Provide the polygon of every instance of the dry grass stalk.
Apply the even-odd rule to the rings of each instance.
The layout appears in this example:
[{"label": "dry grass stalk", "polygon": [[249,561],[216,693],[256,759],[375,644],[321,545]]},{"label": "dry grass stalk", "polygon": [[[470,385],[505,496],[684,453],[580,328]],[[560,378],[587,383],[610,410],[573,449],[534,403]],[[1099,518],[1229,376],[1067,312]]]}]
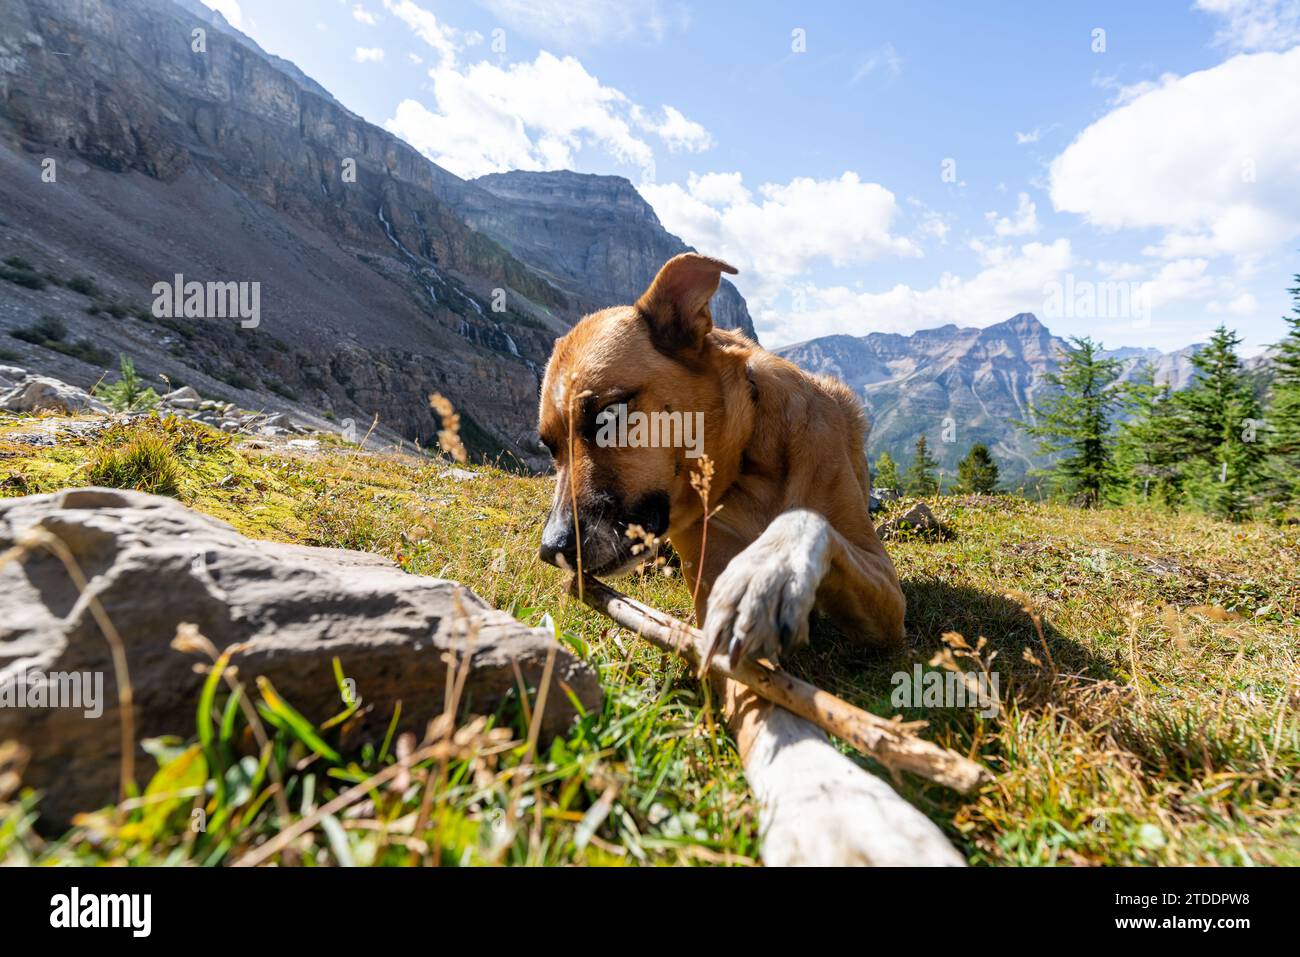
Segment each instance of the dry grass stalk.
[{"label": "dry grass stalk", "polygon": [[692,487],[700,498],[703,506],[703,519],[699,563],[696,570],[694,586],[692,592],[692,608],[698,610],[694,613],[699,621],[698,604],[699,587],[704,575],[704,566],[707,548],[709,520],[712,516],[709,506],[711,487],[715,469],[712,460],[706,455],[701,458],[699,470],[691,473],[689,479]]},{"label": "dry grass stalk", "polygon": [[33,528],[0,557],[0,567],[12,560],[19,560],[33,548],[42,547],[59,559],[81,596],[87,600],[87,606],[110,647],[118,696],[121,754],[120,763],[119,803],[125,802],[135,788],[135,740],[133,694],[124,645],[118,632],[95,595],[87,593],[88,582],[67,545],[56,535],[43,528]]},{"label": "dry grass stalk", "polygon": [[460,428],[460,417],[450,400],[438,393],[429,395],[429,404],[439,417],[441,427],[438,433],[438,440],[440,448],[458,462],[465,463],[469,457],[459,434]]}]

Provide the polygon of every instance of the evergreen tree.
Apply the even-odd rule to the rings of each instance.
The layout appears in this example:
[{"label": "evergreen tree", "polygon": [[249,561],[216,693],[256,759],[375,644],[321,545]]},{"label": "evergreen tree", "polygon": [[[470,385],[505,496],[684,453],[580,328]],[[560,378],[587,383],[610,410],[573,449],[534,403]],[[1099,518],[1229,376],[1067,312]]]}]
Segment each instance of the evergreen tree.
[{"label": "evergreen tree", "polygon": [[150,409],[157,405],[159,397],[153,388],[144,385],[135,370],[133,361],[124,354],[120,354],[120,376],[117,382],[110,385],[100,384],[92,391],[95,396],[102,399],[116,411],[134,412]]},{"label": "evergreen tree", "polygon": [[1132,379],[1121,388],[1120,393],[1127,419],[1119,425],[1115,454],[1116,470],[1121,484],[1133,497],[1143,501],[1159,501],[1168,506],[1176,506],[1180,493],[1181,473],[1178,467],[1179,459],[1170,442],[1170,436],[1173,431],[1171,389],[1168,383],[1156,384],[1155,367],[1145,360],[1135,370]]},{"label": "evergreen tree", "polygon": [[1241,518],[1250,508],[1250,495],[1259,484],[1264,438],[1261,409],[1236,353],[1241,338],[1222,325],[1215,330],[1208,345],[1191,358],[1197,374],[1187,388],[1173,395],[1172,451],[1184,458],[1185,492],[1192,504],[1216,515],[1233,519]]},{"label": "evergreen tree", "polygon": [[876,489],[886,488],[898,492],[902,491],[902,484],[897,464],[887,451],[882,451],[876,461],[876,471],[872,487]]},{"label": "evergreen tree", "polygon": [[938,463],[930,453],[925,435],[920,435],[916,442],[914,459],[903,480],[904,487],[909,494],[919,496],[936,495],[939,490],[939,481],[936,474]]},{"label": "evergreen tree", "polygon": [[1288,290],[1293,299],[1292,315],[1283,317],[1290,327],[1288,334],[1277,346],[1278,353],[1274,361],[1275,375],[1269,392],[1269,406],[1266,417],[1269,428],[1267,435],[1267,480],[1270,496],[1281,503],[1300,503],[1300,273],[1293,277],[1298,285]]},{"label": "evergreen tree", "polygon": [[1035,422],[1024,427],[1029,434],[1040,440],[1040,453],[1066,453],[1054,462],[1050,472],[1056,484],[1072,497],[1089,507],[1100,504],[1109,494],[1115,482],[1113,451],[1112,419],[1121,396],[1110,387],[1119,376],[1119,361],[1102,357],[1102,346],[1087,337],[1070,339],[1071,346],[1062,357],[1059,371],[1043,377],[1050,396],[1034,408]]},{"label": "evergreen tree", "polygon": [[956,491],[973,494],[992,494],[996,490],[999,469],[985,444],[980,443],[972,446],[966,457],[961,460],[958,465]]}]

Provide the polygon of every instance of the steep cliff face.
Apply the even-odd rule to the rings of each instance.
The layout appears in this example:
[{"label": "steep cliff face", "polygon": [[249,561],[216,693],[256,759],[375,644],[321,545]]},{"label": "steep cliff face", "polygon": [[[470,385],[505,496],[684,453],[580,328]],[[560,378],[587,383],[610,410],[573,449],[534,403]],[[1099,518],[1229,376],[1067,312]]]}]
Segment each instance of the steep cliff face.
[{"label": "steep cliff face", "polygon": [[[590,308],[631,302],[646,288],[661,265],[672,256],[692,249],[663,227],[654,211],[627,179],[615,176],[584,175],[568,171],[538,172],[515,171],[481,177],[472,182],[482,190],[466,191],[454,202],[468,222],[527,262],[540,266],[560,285],[584,300],[596,296]],[[758,340],[743,297],[725,278],[710,306],[715,324],[723,328],[738,329]]]},{"label": "steep cliff face", "polygon": [[[546,463],[534,433],[537,380],[555,338],[588,310],[631,299],[622,291],[635,275],[644,284],[662,261],[683,247],[663,230],[639,197],[606,210],[608,222],[629,216],[636,241],[600,260],[584,237],[557,223],[555,238],[581,244],[581,250],[544,250],[509,228],[535,225],[536,207],[511,214],[510,202],[448,173],[390,134],[360,119],[289,62],[272,56],[195,0],[0,0],[0,239],[6,256],[18,256],[52,277],[94,276],[95,296],[75,294],[57,283],[37,291],[0,283],[0,331],[13,332],[52,313],[67,325],[69,340],[84,339],[108,354],[127,353],[148,376],[160,373],[251,407],[281,408],[369,424],[376,414],[387,433],[429,445],[439,428],[426,396],[442,391],[461,409],[473,449],[513,454],[532,467]],[[262,318],[256,330],[209,319],[160,322],[148,313],[154,284],[181,274],[189,281],[259,283]],[[84,385],[96,381],[103,367],[18,342],[23,361]],[[463,211],[492,206],[500,229],[479,228]],[[742,299],[732,291],[719,322],[747,320]],[[556,267],[578,257],[591,263],[586,273]]]},{"label": "steep cliff face", "polygon": [[[873,333],[859,338],[840,334],[785,347],[779,353],[809,371],[838,377],[864,397],[872,424],[870,453],[873,458],[883,450],[903,463],[910,462],[915,439],[923,433],[947,477],[955,475],[957,463],[975,442],[985,443],[999,461],[1004,486],[1015,488],[1042,459],[1016,422],[1028,421],[1046,375],[1059,369],[1059,357],[1068,343],[1055,335],[1034,316],[1026,313],[981,329],[948,325],[907,335]],[[1158,380],[1181,389],[1190,379],[1192,346],[1174,353],[1135,349],[1122,350],[1114,354],[1122,363],[1122,380],[1131,377],[1142,360],[1154,364]]]}]

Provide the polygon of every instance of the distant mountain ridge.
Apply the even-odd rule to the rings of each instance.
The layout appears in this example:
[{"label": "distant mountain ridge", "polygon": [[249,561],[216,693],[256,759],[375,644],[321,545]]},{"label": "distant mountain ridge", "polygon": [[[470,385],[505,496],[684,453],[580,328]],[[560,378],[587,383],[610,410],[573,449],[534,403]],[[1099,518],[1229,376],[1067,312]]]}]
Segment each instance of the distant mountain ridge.
[{"label": "distant mountain ridge", "polygon": [[[1045,463],[1035,446],[1013,423],[1032,420],[1031,408],[1040,398],[1045,376],[1059,369],[1058,357],[1068,345],[1030,313],[1022,313],[984,328],[949,325],[905,335],[873,332],[862,337],[833,334],[775,350],[807,371],[838,377],[864,398],[872,425],[869,453],[873,460],[883,450],[905,465],[911,460],[916,439],[924,433],[949,482],[956,473],[956,465],[974,443],[985,443],[998,461],[1003,486],[1013,488],[1025,481],[1028,471]],[[1129,379],[1144,359],[1155,365],[1157,380],[1181,389],[1192,379],[1191,357],[1199,346],[1193,345],[1173,352],[1128,348],[1109,353],[1123,362],[1121,380]]]}]

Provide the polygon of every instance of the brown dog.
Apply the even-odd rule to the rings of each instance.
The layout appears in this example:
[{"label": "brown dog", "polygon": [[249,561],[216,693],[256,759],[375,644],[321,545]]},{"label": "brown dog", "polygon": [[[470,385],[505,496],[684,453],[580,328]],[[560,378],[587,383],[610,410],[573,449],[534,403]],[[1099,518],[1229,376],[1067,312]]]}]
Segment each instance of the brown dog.
[{"label": "brown dog", "polygon": [[[723,274],[737,271],[721,261],[687,252],[668,261],[635,305],[612,308],[587,316],[555,345],[542,386],[538,429],[557,466],[557,490],[543,534],[540,556],[551,563],[597,575],[617,574],[641,563],[631,525],[671,540],[693,590],[698,579],[697,613],[713,650],[774,660],[806,640],[814,608],[826,614],[847,637],[882,648],[902,644],[905,603],[893,565],[869,519],[865,416],[853,392],[834,380],[811,376],[735,332],[713,328],[709,305]],[[727,681],[722,689],[724,706],[750,780],[764,808],[765,858],[769,863],[953,863],[949,845],[917,860],[917,846],[932,847],[937,830],[883,785],[834,751],[815,727],[762,701],[742,686]],[[706,546],[705,505],[690,478],[701,466],[700,449],[653,439],[685,437],[691,422],[702,423],[703,453],[712,464]],[[607,426],[636,413],[670,429],[617,432]]]}]

